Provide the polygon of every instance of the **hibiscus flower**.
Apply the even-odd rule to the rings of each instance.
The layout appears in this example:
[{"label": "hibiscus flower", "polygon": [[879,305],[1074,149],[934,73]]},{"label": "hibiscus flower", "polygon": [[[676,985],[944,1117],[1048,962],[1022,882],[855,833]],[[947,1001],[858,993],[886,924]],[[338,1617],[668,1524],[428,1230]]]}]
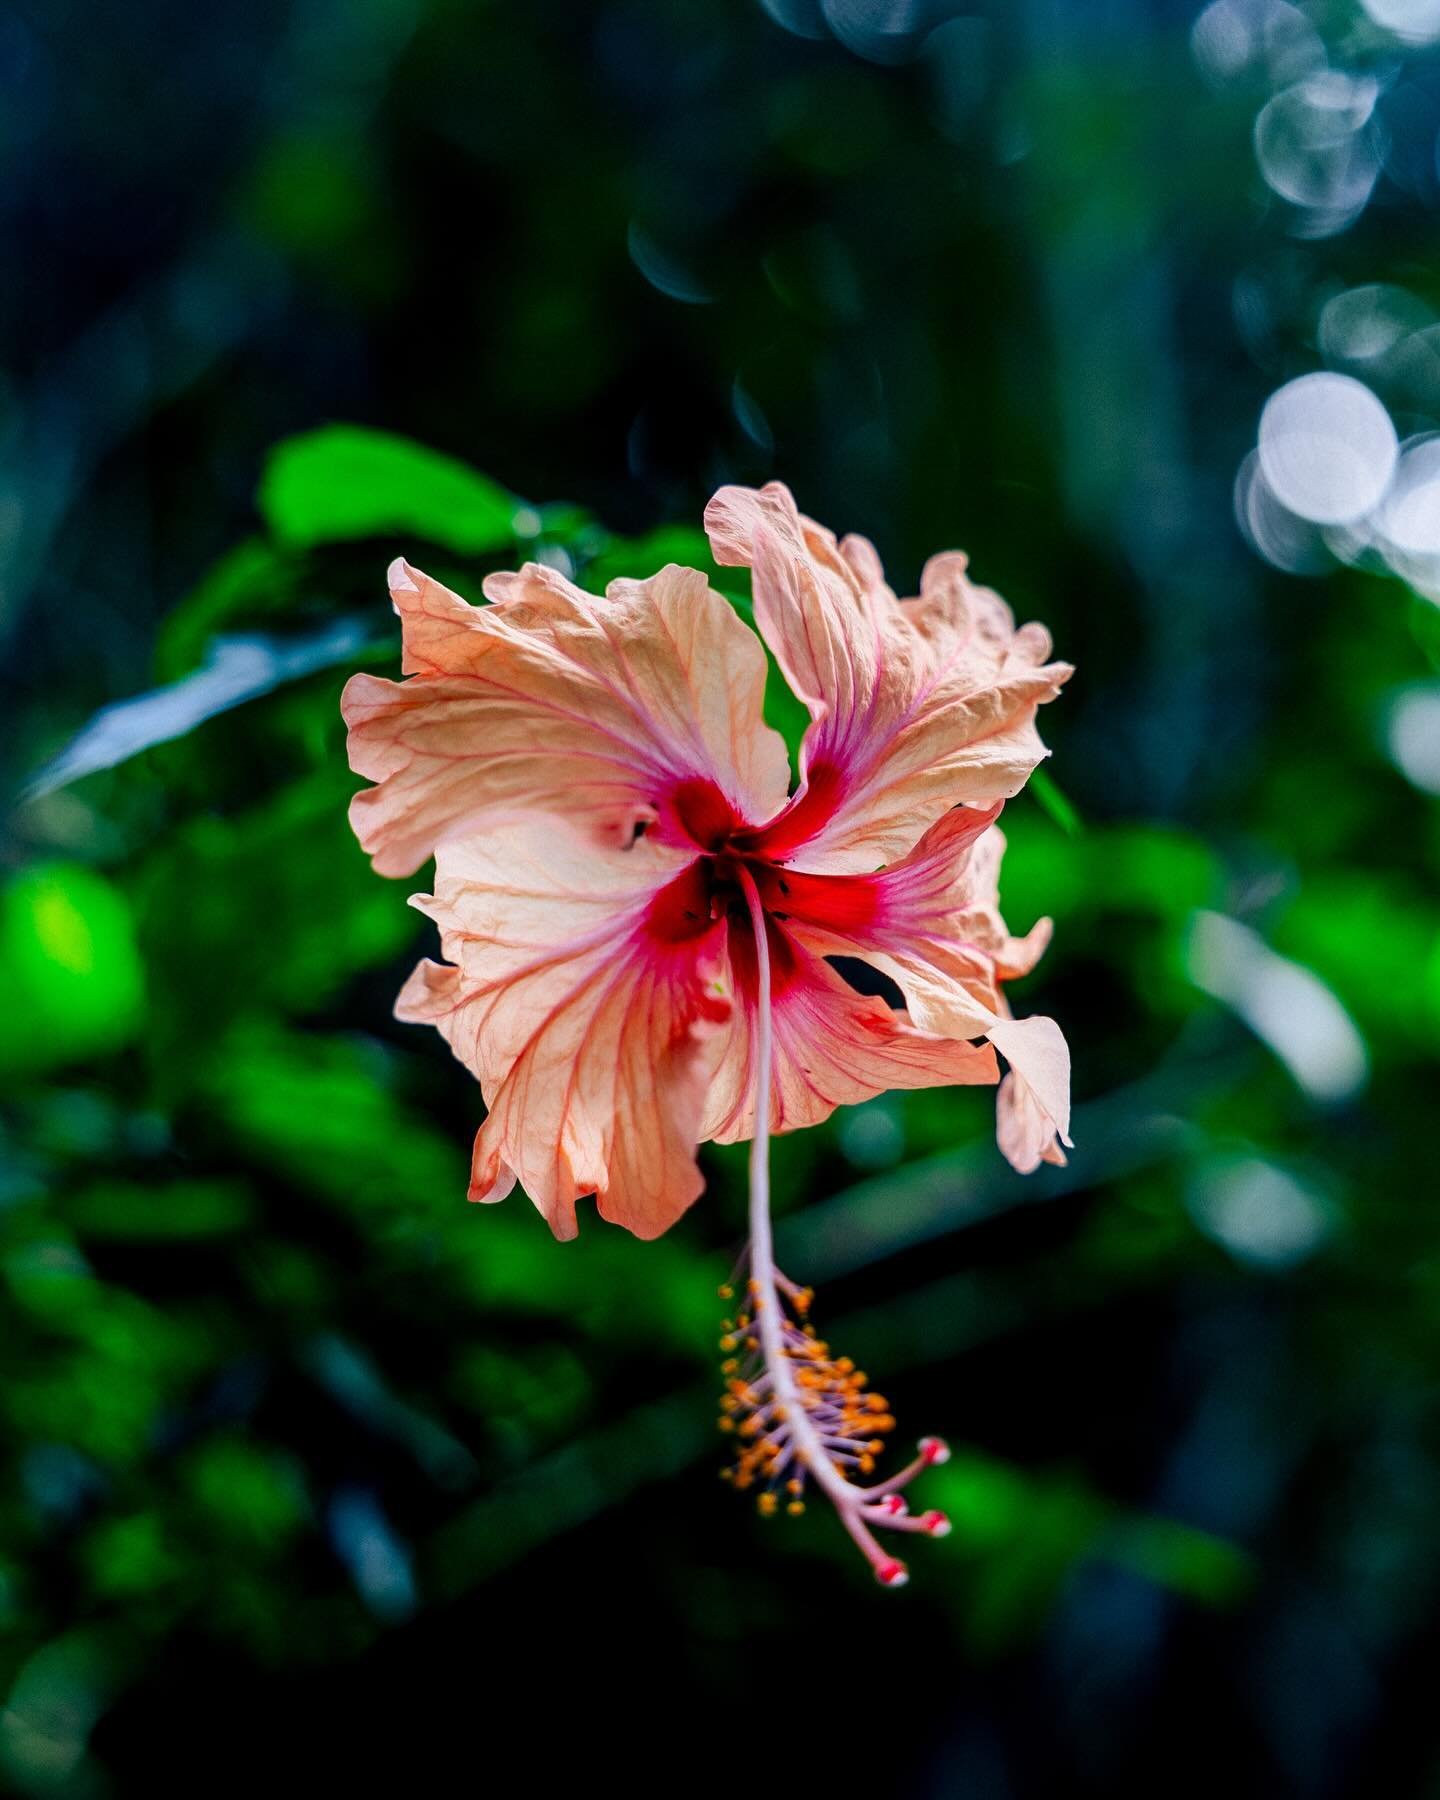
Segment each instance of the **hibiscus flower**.
[{"label": "hibiscus flower", "polygon": [[[1017,1169],[1062,1159],[1068,1124],[1068,1051],[1052,1020],[1012,1018],[1002,984],[1032,968],[1049,935],[1048,920],[1012,939],[998,912],[999,812],[1045,754],[1034,717],[1070,674],[1038,624],[1018,628],[998,595],[970,583],[960,554],[932,558],[916,599],[896,599],[868,542],[835,536],[800,515],[785,487],[721,489],[705,512],[715,560],[750,567],[758,631],[810,715],[794,793],[784,743],[761,719],[767,664],[763,644],[699,572],[670,565],[648,581],[616,580],[599,600],[542,564],[487,577],[478,609],[402,561],[391,567],[391,591],[403,624],[404,682],[356,675],[343,696],[352,768],[376,784],[354,797],[351,822],[379,873],[405,876],[435,855],[434,892],[412,901],[439,924],[443,962],[422,961],[400,996],[398,1016],[435,1025],[479,1082],[489,1111],[474,1144],[470,1197],[497,1201],[519,1181],[561,1239],[576,1234],[576,1201],[593,1193],[601,1215],[647,1238],[665,1231],[701,1193],[697,1143],[752,1139],[752,1245],[747,1306],[729,1333],[763,1372],[751,1380],[738,1360],[728,1398],[747,1444],[737,1478],[821,1482],[877,1568],[904,1572],[873,1545],[864,1520],[896,1515],[900,1482],[859,1490],[846,1478],[847,1458],[863,1469],[884,1413],[819,1346],[769,1252],[767,1139],[889,1089],[1000,1082],[997,1049],[1010,1066],[998,1093],[999,1143]],[[904,1007],[855,991],[829,959],[859,957],[898,985]],[[797,1398],[794,1369],[809,1369],[814,1400]]]}]

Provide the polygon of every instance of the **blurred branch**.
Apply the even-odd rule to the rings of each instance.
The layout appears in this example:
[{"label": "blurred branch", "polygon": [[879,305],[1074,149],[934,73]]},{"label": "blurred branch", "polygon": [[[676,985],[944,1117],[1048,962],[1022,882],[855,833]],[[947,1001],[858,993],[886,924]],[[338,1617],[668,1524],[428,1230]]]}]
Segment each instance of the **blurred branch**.
[{"label": "blurred branch", "polygon": [[695,1384],[657,1403],[647,1405],[543,1458],[437,1532],[424,1552],[425,1587],[437,1597],[453,1598],[563,1532],[577,1528],[650,1483],[673,1477],[697,1460],[712,1437],[713,1396],[708,1385]]},{"label": "blurred branch", "polygon": [[1232,1048],[1222,1057],[1178,1060],[1152,1076],[1078,1108],[1073,1122],[1077,1147],[1065,1168],[1046,1168],[1022,1177],[1002,1162],[988,1142],[929,1157],[867,1179],[783,1221],[778,1228],[786,1261],[805,1270],[807,1280],[823,1282],[1024,1205],[1047,1203],[1179,1157],[1195,1144],[1199,1129],[1182,1115],[1195,1112],[1206,1068],[1223,1069],[1223,1079],[1209,1086],[1231,1088],[1245,1076]]},{"label": "blurred branch", "polygon": [[356,620],[339,620],[310,637],[291,642],[261,637],[218,638],[212,642],[203,668],[177,681],[101,709],[58,756],[40,770],[22,792],[25,800],[38,798],[93,772],[116,766],[142,751],[185,734],[208,719],[297,679],[352,658],[366,642],[367,628]]}]

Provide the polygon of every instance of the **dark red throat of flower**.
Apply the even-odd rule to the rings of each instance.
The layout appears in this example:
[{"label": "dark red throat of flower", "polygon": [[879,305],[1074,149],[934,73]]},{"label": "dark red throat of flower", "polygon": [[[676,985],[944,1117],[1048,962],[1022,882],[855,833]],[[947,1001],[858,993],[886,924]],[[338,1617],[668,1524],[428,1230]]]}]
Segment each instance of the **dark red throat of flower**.
[{"label": "dark red throat of flower", "polygon": [[[753,827],[742,818],[713,782],[697,778],[681,782],[657,809],[661,815],[655,831],[664,841],[694,844],[697,859],[654,897],[647,912],[646,927],[656,942],[673,948],[692,943],[724,923],[742,927],[729,934],[730,953],[737,986],[751,999],[757,991],[755,944],[741,871],[751,878],[765,912],[773,995],[782,995],[797,977],[799,964],[794,944],[783,927],[789,921],[848,934],[873,924],[880,898],[872,877],[811,875],[789,869],[784,862],[796,839],[796,817],[817,790],[813,786],[771,826]],[[800,837],[812,835],[807,825]]]}]

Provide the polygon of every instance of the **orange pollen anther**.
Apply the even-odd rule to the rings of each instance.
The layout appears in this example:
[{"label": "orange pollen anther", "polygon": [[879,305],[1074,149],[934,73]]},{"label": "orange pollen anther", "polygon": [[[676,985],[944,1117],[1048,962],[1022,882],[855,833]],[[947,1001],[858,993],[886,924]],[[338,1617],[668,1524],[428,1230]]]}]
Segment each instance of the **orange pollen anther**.
[{"label": "orange pollen anther", "polygon": [[[904,1563],[883,1554],[872,1534],[875,1529],[918,1531],[938,1538],[950,1530],[948,1518],[936,1510],[913,1516],[899,1490],[928,1465],[949,1455],[940,1438],[923,1439],[916,1459],[898,1475],[867,1487],[862,1480],[873,1475],[895,1421],[883,1394],[860,1391],[868,1379],[849,1357],[835,1356],[805,1318],[814,1296],[776,1277],[775,1297],[781,1382],[758,1331],[745,1336],[742,1353],[724,1360],[721,1428],[735,1434],[735,1459],[724,1475],[740,1491],[759,1487],[755,1503],[761,1517],[804,1515],[810,1484],[821,1486],[868,1557],[882,1586],[899,1586],[908,1578]],[[760,1314],[767,1296],[755,1292],[751,1282],[753,1313]],[[721,1349],[737,1348],[733,1333],[726,1333]]]}]

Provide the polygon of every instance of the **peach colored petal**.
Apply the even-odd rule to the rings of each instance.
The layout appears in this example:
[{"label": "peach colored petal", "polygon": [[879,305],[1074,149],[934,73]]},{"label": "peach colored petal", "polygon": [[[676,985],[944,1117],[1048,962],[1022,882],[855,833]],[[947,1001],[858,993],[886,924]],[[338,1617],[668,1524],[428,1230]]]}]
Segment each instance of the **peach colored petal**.
[{"label": "peach colored petal", "polygon": [[987,1014],[1009,1014],[1002,984],[1032,971],[1054,933],[1051,919],[1042,918],[1022,938],[1011,935],[999,910],[998,878],[1006,842],[998,825],[982,826],[996,809],[974,814],[959,808],[935,824],[906,859],[875,878],[883,897],[884,943],[874,947],[886,953],[873,959],[899,982],[918,1021],[928,1029],[966,1035],[989,1028],[977,1022]]},{"label": "peach colored petal", "polygon": [[1070,1145],[1070,1056],[1063,1034],[1053,1020],[1039,1016],[1020,1020],[1002,1020],[990,1028],[989,1037],[1011,1065],[997,1096],[997,1140],[1002,1151],[1018,1172],[1030,1174],[1041,1161],[1064,1166],[1066,1159],[1058,1144]]},{"label": "peach colored petal", "polygon": [[1043,1111],[1030,1088],[1013,1070],[1004,1076],[997,1094],[997,1141],[1002,1152],[1019,1174],[1032,1174],[1042,1162],[1064,1167],[1068,1161],[1057,1141],[1054,1123]]},{"label": "peach colored petal", "polygon": [[[958,1084],[994,1084],[1000,1074],[990,1047],[938,1037],[915,1028],[904,1013],[894,1011],[881,1000],[856,994],[824,960],[809,953],[772,921],[769,940],[775,984],[773,998],[774,1068],[771,1093],[772,1129],[785,1132],[822,1122],[841,1104],[856,1103],[886,1091]],[[737,930],[730,938],[732,985],[742,998],[730,1019],[701,1127],[701,1136],[726,1142],[749,1138],[754,1127],[753,945]]]},{"label": "peach colored petal", "polygon": [[1023,937],[1012,936],[1000,912],[999,877],[1007,840],[996,824],[977,837],[969,854],[964,903],[955,927],[961,934],[981,947],[993,960],[996,978],[1001,982],[1020,978],[1033,970],[1050,942],[1054,926],[1048,917],[1040,919]]},{"label": "peach colored petal", "polygon": [[779,860],[802,851],[806,868],[832,872],[862,871],[901,857],[942,813],[957,803],[980,807],[1015,794],[1046,753],[1035,726],[1036,708],[1054,697],[1071,672],[1069,665],[1048,662],[1049,636],[1037,625],[1019,629],[999,596],[968,583],[964,558],[954,553],[930,561],[918,600],[897,601],[886,585],[872,547],[861,538],[836,539],[798,513],[788,490],[776,482],[761,490],[723,487],[706,508],[706,523],[717,562],[752,567],[756,622],[813,719],[802,750],[800,791],[756,843]]},{"label": "peach colored petal", "polygon": [[694,1157],[705,1097],[731,1008],[722,959],[725,924],[698,918],[683,938],[656,926],[657,897],[690,878],[694,855],[642,838],[630,851],[598,848],[560,820],[506,815],[483,833],[439,846],[435,894],[413,902],[438,920],[449,968],[422,962],[396,1005],[399,1017],[436,1024],[479,1081],[491,1111],[475,1139],[471,1198],[497,1199],[517,1177],[559,1238],[576,1235],[576,1200],[594,1192],[601,1215],[647,1238],[660,1234],[694,1201],[704,1187]]},{"label": "peach colored petal", "polygon": [[911,1015],[923,1029],[951,1037],[984,1036],[997,1013],[1005,1012],[1000,984],[1032,969],[1049,940],[1052,922],[1042,918],[1023,939],[1011,936],[1000,914],[997,881],[1005,841],[994,821],[999,805],[982,810],[957,807],[944,815],[904,858],[884,870],[860,876],[815,875],[793,866],[768,875],[763,889],[767,903],[786,912],[791,932],[802,942],[821,953],[857,955],[894,979],[903,989]]},{"label": "peach colored petal", "polygon": [[790,773],[782,739],[760,723],[766,664],[757,638],[698,572],[671,565],[647,581],[616,581],[599,600],[540,564],[485,579],[489,607],[474,607],[401,560],[390,569],[391,593],[404,630],[403,683],[362,674],[350,679],[343,700],[352,768],[376,784],[353,798],[351,824],[381,874],[411,874],[444,839],[464,834],[491,808],[532,808],[580,823],[599,843],[626,844],[640,821],[661,824],[673,838],[687,834],[687,814],[762,822],[784,804]]},{"label": "peach colored petal", "polygon": [[[1038,1149],[1028,1164],[1061,1158],[1053,1139],[1069,1143],[1069,1054],[1059,1027],[1045,1017],[1014,1021],[1002,985],[1032,969],[1050,939],[1051,922],[1044,918],[1023,938],[1012,937],[999,910],[998,878],[1006,841],[993,821],[999,807],[984,810],[956,809],[943,816],[904,859],[888,869],[868,876],[816,876],[789,868],[766,887],[767,898],[788,910],[788,928],[801,943],[824,954],[855,954],[895,980],[904,994],[910,1015],[921,1030],[948,1038],[988,1037],[1016,1071],[1000,1110],[1001,1144],[1028,1145],[1046,1119],[1049,1151]],[[1029,1136],[1018,1135],[1022,1120]]]}]

